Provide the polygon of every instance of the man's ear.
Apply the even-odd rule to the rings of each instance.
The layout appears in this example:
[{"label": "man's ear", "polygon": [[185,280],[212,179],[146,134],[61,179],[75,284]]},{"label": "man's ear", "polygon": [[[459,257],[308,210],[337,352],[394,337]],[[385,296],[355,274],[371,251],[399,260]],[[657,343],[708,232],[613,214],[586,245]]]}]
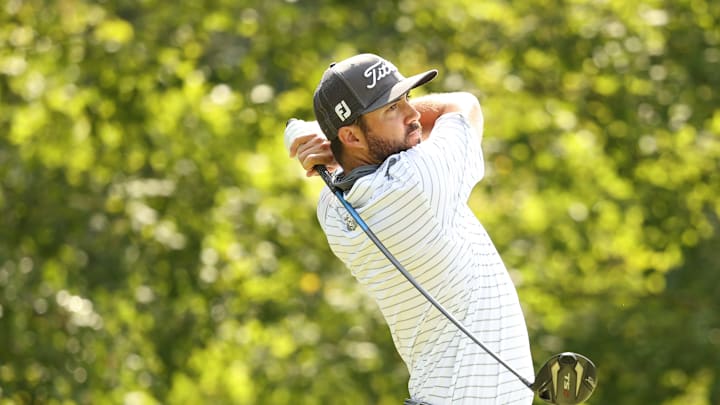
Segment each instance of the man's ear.
[{"label": "man's ear", "polygon": [[349,148],[353,148],[362,147],[365,141],[364,136],[354,125],[350,125],[339,128],[338,133],[338,137],[343,144],[344,145]]}]

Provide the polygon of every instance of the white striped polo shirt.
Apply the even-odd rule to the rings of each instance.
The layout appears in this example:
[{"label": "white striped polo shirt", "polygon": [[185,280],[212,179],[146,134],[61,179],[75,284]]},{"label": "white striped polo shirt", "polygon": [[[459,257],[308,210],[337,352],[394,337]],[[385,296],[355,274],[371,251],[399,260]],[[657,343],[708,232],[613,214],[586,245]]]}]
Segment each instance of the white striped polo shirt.
[{"label": "white striped polo shirt", "polygon": [[[376,235],[426,290],[478,338],[528,380],[533,380],[533,369],[526,326],[515,288],[501,259],[486,231],[468,206],[468,199],[474,186],[484,175],[484,164],[479,139],[463,115],[454,113],[440,116],[429,138],[413,148],[388,157],[374,173],[360,178],[345,195]],[[421,295],[384,256],[358,226],[353,227],[346,210],[326,187],[321,194],[318,209],[318,217],[332,250],[376,301],[389,327],[395,346],[410,371],[409,391],[412,398],[435,404],[532,404],[533,393],[450,322]]]}]

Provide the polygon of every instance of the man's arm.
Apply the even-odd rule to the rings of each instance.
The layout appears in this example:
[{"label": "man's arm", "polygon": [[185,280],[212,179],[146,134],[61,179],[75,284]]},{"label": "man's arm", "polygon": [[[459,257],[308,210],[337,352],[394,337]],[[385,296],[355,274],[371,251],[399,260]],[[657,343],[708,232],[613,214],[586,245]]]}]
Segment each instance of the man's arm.
[{"label": "man's arm", "polygon": [[452,93],[441,93],[431,94],[415,98],[411,98],[410,103],[421,114],[420,121],[423,128],[423,139],[427,139],[434,126],[436,120],[442,115],[453,112],[459,112],[465,116],[481,142],[483,131],[483,117],[481,108],[478,100],[473,94],[466,92],[454,92]]},{"label": "man's arm", "polygon": [[[419,120],[423,128],[423,139],[427,139],[437,119],[444,114],[455,112],[459,112],[467,118],[479,141],[482,141],[483,125],[483,116],[479,102],[473,94],[466,92],[455,92],[453,93],[442,93],[432,94],[416,98],[411,98],[410,103],[421,115]],[[321,134],[313,134],[309,134],[296,138],[290,147],[290,157],[296,156],[305,170],[308,177],[318,174],[313,168],[316,165],[324,165],[332,172],[339,167],[330,149],[330,142]]]}]

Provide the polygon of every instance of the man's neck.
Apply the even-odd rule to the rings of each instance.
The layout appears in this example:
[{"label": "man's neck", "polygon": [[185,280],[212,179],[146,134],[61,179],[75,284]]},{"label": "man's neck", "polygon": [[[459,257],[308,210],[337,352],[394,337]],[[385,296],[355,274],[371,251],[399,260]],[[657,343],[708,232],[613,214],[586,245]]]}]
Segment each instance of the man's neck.
[{"label": "man's neck", "polygon": [[372,165],[376,165],[382,162],[376,162],[369,158],[369,156],[345,156],[345,160],[342,165],[343,170],[346,174],[350,172],[356,168],[363,166]]}]

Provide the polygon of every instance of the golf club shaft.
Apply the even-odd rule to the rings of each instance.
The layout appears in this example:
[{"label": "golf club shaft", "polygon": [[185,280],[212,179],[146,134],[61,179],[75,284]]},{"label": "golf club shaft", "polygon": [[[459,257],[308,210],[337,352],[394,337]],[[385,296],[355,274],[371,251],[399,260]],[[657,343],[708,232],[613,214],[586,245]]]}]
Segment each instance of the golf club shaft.
[{"label": "golf club shaft", "polygon": [[533,391],[533,385],[510,366],[491,350],[450,313],[424,289],[384,245],[369,227],[350,203],[345,199],[342,191],[333,185],[332,177],[325,166],[318,165],[314,167],[326,184],[356,222],[371,240],[386,257],[417,290],[436,308],[449,320],[494,359],[517,377],[525,385]]}]

